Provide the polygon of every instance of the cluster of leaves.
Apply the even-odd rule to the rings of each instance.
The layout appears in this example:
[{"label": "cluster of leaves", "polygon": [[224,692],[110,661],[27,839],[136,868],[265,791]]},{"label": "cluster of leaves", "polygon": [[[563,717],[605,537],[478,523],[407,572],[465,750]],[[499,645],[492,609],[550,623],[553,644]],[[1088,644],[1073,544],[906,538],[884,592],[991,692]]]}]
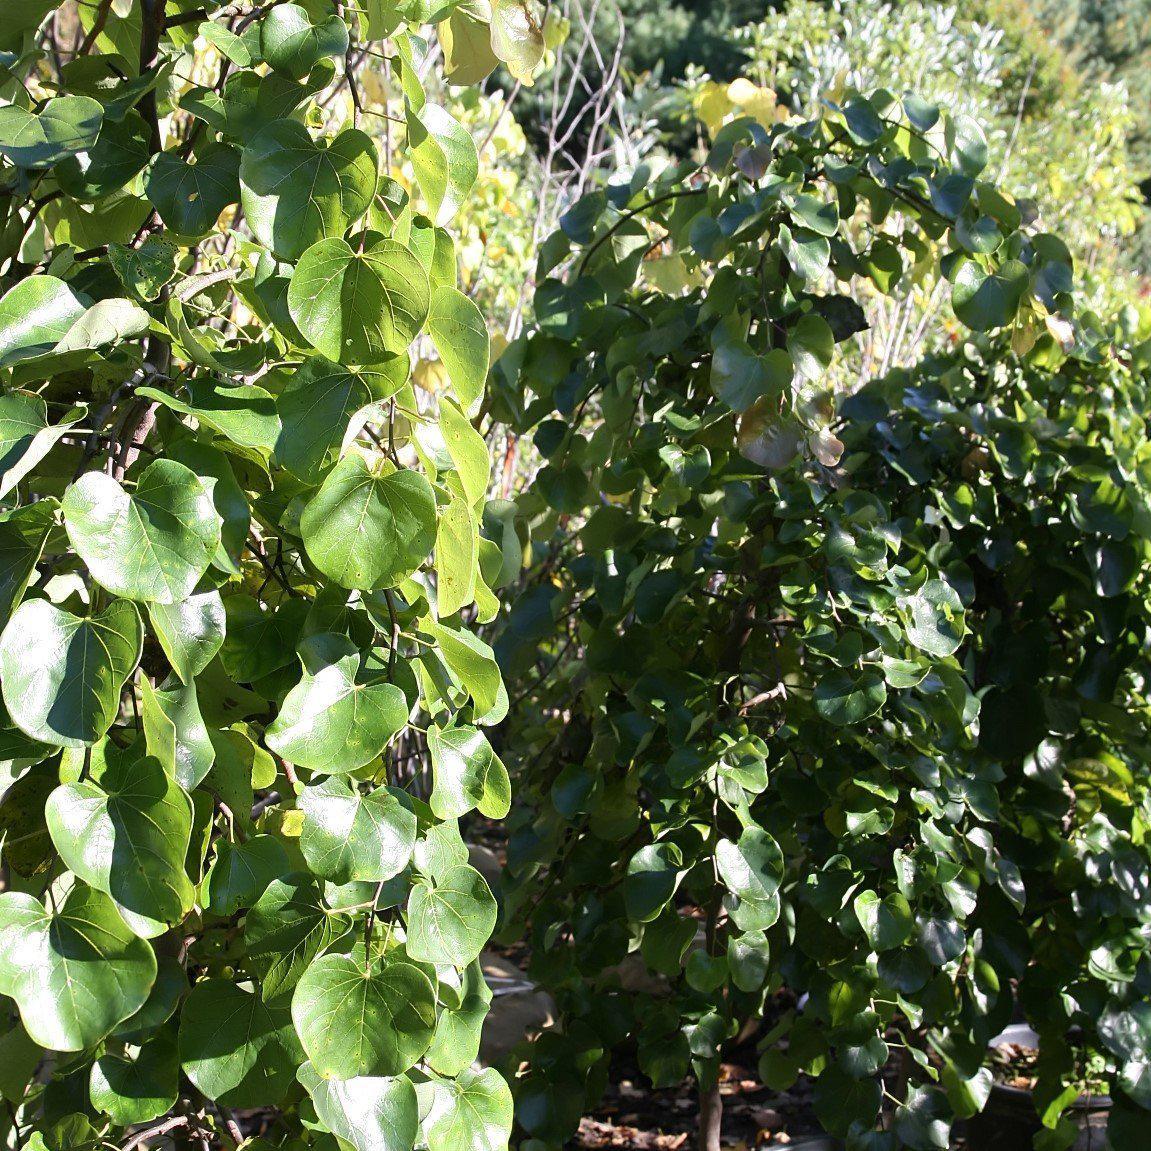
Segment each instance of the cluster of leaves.
[{"label": "cluster of leaves", "polygon": [[[1043,229],[1056,232],[1083,264],[1097,271],[1088,285],[1113,308],[1131,289],[1120,269],[1140,270],[1131,238],[1146,213],[1136,186],[1142,175],[1132,157],[1131,142],[1136,123],[1135,104],[1124,84],[1109,82],[1080,83],[1076,69],[1057,42],[1036,29],[1024,6],[992,4],[991,0],[959,7],[942,0],[921,0],[895,5],[879,0],[795,0],[738,33],[748,53],[745,75],[777,91],[790,108],[809,115],[825,95],[836,99],[845,84],[865,92],[881,86],[898,92],[909,91],[978,120],[989,138],[992,169],[1018,199],[1035,201],[1025,209],[1041,216]],[[712,85],[698,73],[685,89],[698,103]]]},{"label": "cluster of leaves", "polygon": [[[477,175],[472,136],[426,96],[418,74],[430,47],[425,23],[458,20],[481,63],[539,58],[539,31],[522,4],[465,5],[369,0],[361,9],[322,0],[202,9],[195,0],[82,2],[73,36],[55,0],[21,0],[3,7],[5,105],[0,110],[4,285],[0,306],[0,771],[0,1087],[4,1143],[60,1151],[104,1146],[142,1123],[190,1145],[240,1136],[232,1109],[268,1109],[264,1146],[450,1151],[503,1146],[511,1127],[511,1094],[496,1072],[472,1070],[489,996],[477,959],[496,921],[496,903],[461,842],[457,819],[474,808],[498,817],[509,807],[508,775],[483,731],[503,717],[508,700],[492,653],[465,622],[492,618],[505,561],[499,524],[485,536],[488,449],[473,425],[489,363],[488,337],[480,310],[459,290],[451,220]],[[414,180],[359,126],[363,70],[384,67]],[[449,383],[433,405],[410,381],[411,350],[435,348]],[[414,768],[428,755],[432,786]]]},{"label": "cluster of leaves", "polygon": [[[976,125],[917,99],[883,92],[828,101],[813,120],[741,117],[720,127],[704,169],[646,173],[583,199],[542,251],[536,328],[506,351],[493,372],[492,409],[534,441],[546,462],[519,506],[540,543],[533,577],[495,646],[506,674],[517,680],[508,738],[518,766],[507,894],[508,936],[527,935],[534,974],[558,996],[563,1026],[540,1036],[518,1089],[517,1118],[534,1138],[558,1144],[601,1086],[611,1048],[629,1036],[654,1084],[696,1075],[712,1112],[722,1051],[771,1000],[774,1024],[762,1038],[762,1077],[776,1087],[813,1075],[819,1118],[853,1148],[946,1148],[951,1119],[979,1111],[991,1087],[984,1051],[1019,1002],[1044,1033],[1041,1097],[1049,1149],[1075,1139],[1060,1115],[1077,1094],[1071,1024],[1106,1051],[1114,1072],[1116,1145],[1148,1121],[1148,800],[1142,673],[1131,664],[1147,637],[1144,381],[1111,353],[1097,319],[1071,311],[1072,261],[1059,239],[1026,227],[1018,204],[983,177],[988,148]],[[841,408],[827,381],[865,319],[854,297],[865,283],[881,289],[906,270],[942,292],[987,358],[927,365],[866,387]],[[882,1075],[896,1047],[905,1088],[887,1092]],[[804,1005],[781,1014],[781,987]]]}]

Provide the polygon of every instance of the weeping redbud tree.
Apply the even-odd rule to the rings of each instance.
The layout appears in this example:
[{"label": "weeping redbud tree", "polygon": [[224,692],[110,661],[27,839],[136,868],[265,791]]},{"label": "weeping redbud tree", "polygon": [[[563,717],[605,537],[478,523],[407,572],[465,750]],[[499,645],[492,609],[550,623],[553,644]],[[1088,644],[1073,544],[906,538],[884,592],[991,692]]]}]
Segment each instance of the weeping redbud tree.
[{"label": "weeping redbud tree", "polygon": [[[561,1021],[532,1044],[517,1095],[517,1117],[536,1139],[559,1145],[601,1090],[611,1050],[630,1040],[655,1087],[699,1080],[701,1148],[720,1146],[722,1059],[760,1018],[760,1077],[776,1090],[809,1076],[818,1120],[854,1150],[947,1149],[952,1120],[977,1113],[992,1087],[986,1044],[1021,1008],[1044,1035],[1037,1097],[1047,1149],[1070,1147],[1077,1130],[1064,1116],[1085,1086],[1087,1058],[1100,1059],[1113,1095],[1113,1146],[1133,1148],[1149,1117],[1148,778],[1142,723],[1148,704],[1137,658],[1148,633],[1146,367],[1112,348],[1098,320],[1074,311],[1069,251],[986,176],[987,147],[975,123],[882,91],[827,103],[814,120],[738,116],[718,130],[705,166],[639,173],[582,199],[543,249],[534,328],[497,362],[492,405],[544,458],[518,509],[531,525],[535,564],[496,646],[516,704],[506,726],[518,801],[509,848],[508,937],[527,935],[534,975],[557,996]],[[869,384],[855,341],[871,297],[914,293],[945,312],[955,352]]]},{"label": "weeping redbud tree", "polygon": [[[1,12],[0,216],[0,676],[1,688],[0,1143],[59,1151],[175,1140],[179,1146],[265,1146],[450,1151],[503,1146],[511,1128],[511,1094],[497,1073],[472,1069],[490,996],[476,960],[497,919],[494,897],[468,860],[456,821],[475,807],[497,817],[509,807],[508,775],[484,733],[508,708],[493,652],[468,627],[493,616],[502,552],[481,535],[490,459],[473,421],[482,399],[490,351],[483,316],[459,289],[451,226],[477,175],[477,150],[468,132],[424,93],[438,36],[453,75],[479,81],[501,61],[527,83],[544,52],[540,26],[523,0],[437,5],[411,0],[204,5],[196,0],[15,0]],[[441,360],[451,387],[432,399],[409,381],[412,351]],[[358,78],[371,69],[384,105],[366,103]]]}]

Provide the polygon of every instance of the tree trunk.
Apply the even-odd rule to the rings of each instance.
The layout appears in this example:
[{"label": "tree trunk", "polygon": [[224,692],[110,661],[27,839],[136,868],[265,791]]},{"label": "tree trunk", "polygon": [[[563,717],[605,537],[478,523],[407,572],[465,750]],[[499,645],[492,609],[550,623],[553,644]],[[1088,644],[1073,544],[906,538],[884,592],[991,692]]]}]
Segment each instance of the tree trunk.
[{"label": "tree trunk", "polygon": [[699,1084],[699,1099],[700,1105],[698,1139],[697,1143],[698,1151],[720,1151],[723,1104],[717,1075],[715,1083],[709,1087]]}]

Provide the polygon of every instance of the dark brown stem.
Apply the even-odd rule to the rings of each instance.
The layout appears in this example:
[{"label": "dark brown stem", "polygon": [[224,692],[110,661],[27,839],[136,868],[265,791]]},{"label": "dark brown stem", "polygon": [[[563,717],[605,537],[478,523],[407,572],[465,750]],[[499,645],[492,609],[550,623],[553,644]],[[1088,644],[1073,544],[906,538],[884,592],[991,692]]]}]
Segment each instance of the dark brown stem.
[{"label": "dark brown stem", "polygon": [[[139,449],[154,426],[156,417],[156,404],[140,400],[130,411],[122,426],[119,449],[113,471],[115,478],[121,478],[139,454]],[[141,0],[143,18],[140,49],[140,74],[145,75],[156,67],[160,43],[166,24],[166,0]],[[155,89],[151,89],[141,97],[138,108],[149,128],[149,150],[154,156],[163,150]],[[154,374],[168,376],[171,362],[171,347],[165,342],[153,336],[148,342],[145,358]]]},{"label": "dark brown stem", "polygon": [[99,7],[93,22],[92,26],[78,50],[77,55],[82,56],[88,54],[105,27],[111,10],[112,0],[101,0]]},{"label": "dark brown stem", "polygon": [[150,1140],[171,1131],[189,1125],[189,1119],[185,1116],[173,1116],[137,1133],[123,1145],[122,1151],[133,1151]]}]

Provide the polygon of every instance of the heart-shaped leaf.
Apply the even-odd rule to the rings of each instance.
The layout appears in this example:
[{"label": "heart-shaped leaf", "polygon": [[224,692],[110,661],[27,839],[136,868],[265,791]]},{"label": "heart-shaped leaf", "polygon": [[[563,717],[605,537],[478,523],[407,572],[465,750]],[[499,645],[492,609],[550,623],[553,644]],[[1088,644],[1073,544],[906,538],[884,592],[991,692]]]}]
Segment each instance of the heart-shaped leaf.
[{"label": "heart-shaped leaf", "polygon": [[342,56],[347,52],[349,43],[348,27],[335,13],[315,24],[306,8],[295,4],[282,4],[272,9],[261,25],[261,50],[264,60],[276,71],[294,79],[302,79],[322,60],[329,57]]},{"label": "heart-shaped leaf", "polygon": [[483,1026],[492,998],[492,992],[486,981],[480,961],[476,960],[463,971],[458,1003],[442,1005],[433,1042],[426,1056],[426,1062],[437,1072],[444,1075],[456,1076],[472,1065],[478,1057]]},{"label": "heart-shaped leaf", "polygon": [[420,1088],[420,1096],[426,1099],[430,1095],[425,1122],[428,1151],[499,1151],[506,1146],[512,1129],[514,1107],[511,1092],[504,1078],[493,1068],[478,1070],[467,1068],[454,1081],[434,1077]]},{"label": "heart-shaped leaf", "polygon": [[321,885],[312,877],[304,874],[292,874],[272,881],[245,918],[244,931],[249,957],[261,979],[261,992],[264,1000],[270,1000],[292,989],[315,957],[351,930],[352,922],[349,916],[329,909],[324,903]]},{"label": "heart-shaped leaf", "polygon": [[188,684],[208,666],[223,645],[226,628],[226,614],[219,591],[214,588],[188,596],[171,605],[149,603],[148,613],[157,637],[173,669],[183,682]]},{"label": "heart-shaped leaf", "polygon": [[165,770],[182,787],[189,791],[197,787],[209,773],[215,760],[215,749],[200,711],[197,688],[194,682],[187,684],[171,683],[161,688],[153,688],[145,676],[140,683],[142,722],[149,754],[157,758]]},{"label": "heart-shaped leaf", "polygon": [[69,157],[88,150],[95,144],[103,121],[104,109],[98,101],[83,95],[65,95],[48,100],[39,112],[34,113],[15,105],[0,108],[0,153],[17,167],[32,169],[48,168]]},{"label": "heart-shaped leaf", "polygon": [[310,1095],[321,1123],[341,1142],[359,1151],[409,1151],[418,1142],[419,1112],[416,1090],[407,1077],[360,1077],[344,1080],[323,1078],[310,1063],[305,1063],[296,1075]]},{"label": "heart-shaped leaf", "polygon": [[349,1079],[360,1076],[395,1076],[411,1068],[427,1050],[434,1036],[436,1012],[435,992],[427,976],[412,964],[379,958],[365,963],[361,946],[349,954],[328,954],[314,961],[297,984],[292,1001],[292,1015],[298,1034],[312,1066],[324,1078]]},{"label": "heart-shaped leaf", "polygon": [[432,295],[428,320],[428,329],[441,360],[446,368],[454,391],[465,411],[472,412],[482,393],[488,370],[490,355],[489,335],[484,317],[477,305],[455,287],[445,285],[437,288]]},{"label": "heart-shaped leaf", "polygon": [[294,120],[280,120],[268,125],[245,147],[240,167],[241,201],[247,220],[257,240],[283,260],[295,261],[312,245],[326,238],[339,237],[368,210],[376,189],[378,159],[371,137],[356,129],[346,129],[328,142],[314,140],[304,125]]},{"label": "heart-shaped leaf", "polygon": [[730,891],[744,901],[755,904],[768,902],[775,896],[784,873],[783,855],[775,839],[767,832],[755,825],[744,830],[738,841],[721,840],[716,849],[716,857],[720,875]]},{"label": "heart-shaped leaf", "polygon": [[258,995],[223,979],[209,979],[197,984],[186,1001],[181,1016],[179,1044],[182,1069],[197,1089],[208,1098],[229,1107],[261,1107],[278,1105],[291,1085],[302,1055],[288,1012],[267,1007]]},{"label": "heart-shaped leaf", "polygon": [[1006,326],[1014,319],[1029,282],[1028,269],[1021,261],[1010,259],[990,271],[975,260],[963,259],[953,273],[952,304],[957,318],[973,330],[982,332]]},{"label": "heart-shaped leaf", "polygon": [[287,854],[280,840],[272,835],[257,835],[243,843],[233,844],[223,840],[218,846],[217,853],[205,879],[209,908],[215,915],[229,916],[256,903],[271,883],[288,872],[289,864]]},{"label": "heart-shaped leaf", "polygon": [[172,410],[193,416],[201,423],[217,431],[233,444],[269,454],[281,433],[273,395],[257,384],[223,386],[210,379],[200,378],[186,384],[187,401],[168,392],[152,388],[141,388],[136,392],[140,396],[157,401]]},{"label": "heart-shaped leaf", "polygon": [[464,967],[477,957],[494,929],[497,916],[497,904],[481,874],[467,864],[453,867],[431,879],[424,879],[413,885],[407,909],[408,935],[407,951],[414,960]]},{"label": "heart-shaped leaf", "polygon": [[157,974],[156,958],[149,943],[131,934],[109,896],[77,883],[55,914],[32,896],[11,892],[0,894],[0,993],[15,999],[27,1034],[43,1047],[58,1051],[78,1051],[93,1047],[144,1004]]},{"label": "heart-shaped leaf", "polygon": [[179,235],[190,237],[200,236],[212,229],[225,208],[238,202],[240,195],[239,176],[240,154],[238,149],[222,144],[213,144],[203,149],[193,161],[186,161],[169,152],[159,154],[145,177],[145,192],[167,229]]},{"label": "heart-shaped leaf", "polygon": [[51,351],[85,313],[89,305],[88,299],[78,293],[69,285],[53,276],[37,275],[20,280],[0,298],[0,366],[7,366]]},{"label": "heart-shaped leaf", "polygon": [[377,365],[405,352],[426,321],[431,300],[427,273],[415,255],[405,246],[391,239],[378,239],[357,251],[341,238],[323,240],[309,248],[300,259],[288,289],[288,306],[298,329],[322,355],[335,362],[353,365]]},{"label": "heart-shaped leaf", "polygon": [[15,724],[32,738],[54,746],[79,747],[93,744],[106,733],[118,714],[121,688],[136,667],[142,650],[143,628],[135,604],[117,600],[95,616],[77,617],[43,600],[25,601],[12,616],[0,639],[0,675],[5,703]]},{"label": "heart-shaped leaf", "polygon": [[16,392],[0,397],[0,498],[6,497],[45,457],[62,436],[68,433],[84,414],[84,409],[74,409],[71,414],[55,426],[48,423],[46,404],[42,397]]},{"label": "heart-shaped leaf", "polygon": [[835,671],[821,679],[815,688],[814,702],[817,712],[831,723],[841,726],[859,723],[880,711],[886,702],[887,692],[883,677],[879,673],[869,670],[856,678],[846,671]]},{"label": "heart-shaped leaf", "polygon": [[535,70],[543,59],[546,48],[544,32],[533,10],[526,0],[491,0],[491,43],[496,56],[504,63],[513,77],[525,85],[531,86]]},{"label": "heart-shaped leaf", "polygon": [[300,524],[308,556],[320,571],[344,587],[368,590],[394,586],[417,570],[435,546],[435,496],[425,476],[411,469],[373,470],[360,455],[349,455],[338,463],[303,512]]},{"label": "heart-shaped leaf", "polygon": [[192,905],[194,893],[183,867],[192,828],[192,807],[187,795],[152,756],[129,761],[122,759],[107,767],[97,783],[87,781],[62,785],[53,792],[46,806],[46,817],[51,837],[67,867],[91,886],[113,897],[130,928],[145,939],[158,935],[182,919]]},{"label": "heart-shaped leaf", "polygon": [[337,883],[386,880],[398,874],[407,866],[414,848],[417,830],[415,817],[393,793],[381,787],[362,795],[353,783],[332,778],[302,789],[298,803],[305,817],[299,845],[311,870],[316,874]]},{"label": "heart-shaped leaf", "polygon": [[439,105],[427,103],[417,111],[410,108],[407,120],[412,166],[432,218],[440,227],[450,221],[465,201],[478,176],[479,162],[476,145],[470,132]]},{"label": "heart-shaped leaf", "polygon": [[502,819],[510,810],[511,788],[507,769],[492,748],[486,736],[474,726],[440,729],[433,726],[428,729],[427,740],[433,766],[433,789],[430,801],[434,813],[441,819],[456,818],[475,808],[490,818]]},{"label": "heart-shaped leaf", "polygon": [[409,375],[408,356],[397,356],[373,368],[348,369],[319,357],[310,359],[292,375],[276,402],[282,429],[274,451],[278,462],[301,479],[313,480],[335,463],[349,437],[359,430],[359,424],[352,425],[354,418],[373,404],[386,400],[402,387]]},{"label": "heart-shaped leaf", "polygon": [[407,722],[409,708],[402,690],[379,675],[361,673],[362,654],[346,637],[331,633],[321,633],[307,637],[298,650],[305,675],[286,697],[278,715],[266,732],[267,745],[289,762],[316,772],[350,773],[376,759]]},{"label": "heart-shaped leaf", "polygon": [[178,1094],[179,1059],[174,1033],[163,1032],[155,1038],[143,1044],[133,1058],[107,1053],[94,1062],[90,1075],[89,1089],[92,1105],[118,1125],[130,1126],[149,1122],[167,1113],[175,1104]]},{"label": "heart-shaped leaf", "polygon": [[22,600],[53,526],[58,505],[55,500],[48,499],[14,509],[0,517],[0,624],[7,622],[11,614]]},{"label": "heart-shaped leaf", "polygon": [[207,568],[220,543],[222,522],[208,490],[191,469],[171,460],[156,460],[145,469],[131,494],[106,472],[87,472],[68,489],[62,505],[70,541],[95,578],[106,589],[130,599],[172,604],[189,597]]}]

